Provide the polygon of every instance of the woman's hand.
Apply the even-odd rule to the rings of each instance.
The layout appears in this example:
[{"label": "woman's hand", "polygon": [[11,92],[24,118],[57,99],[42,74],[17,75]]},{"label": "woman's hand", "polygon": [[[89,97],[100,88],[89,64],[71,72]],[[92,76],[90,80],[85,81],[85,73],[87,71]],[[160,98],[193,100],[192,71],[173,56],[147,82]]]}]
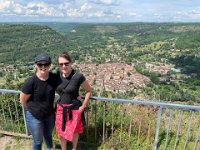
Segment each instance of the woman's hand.
[{"label": "woman's hand", "polygon": [[79,107],[79,109],[80,113],[81,113],[85,110],[86,106],[83,105]]}]

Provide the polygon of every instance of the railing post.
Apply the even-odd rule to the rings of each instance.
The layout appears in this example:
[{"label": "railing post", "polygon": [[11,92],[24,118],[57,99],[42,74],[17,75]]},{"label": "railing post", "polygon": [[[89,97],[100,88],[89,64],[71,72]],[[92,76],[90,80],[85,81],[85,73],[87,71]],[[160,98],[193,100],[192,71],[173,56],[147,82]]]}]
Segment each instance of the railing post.
[{"label": "railing post", "polygon": [[24,121],[26,133],[27,136],[31,134],[30,133],[27,127],[26,118],[25,110],[23,106],[22,105],[22,109]]},{"label": "railing post", "polygon": [[94,112],[95,110],[94,114],[94,118],[95,126],[95,144],[97,141],[97,118],[96,120],[97,116],[96,118],[97,112],[96,99],[95,101],[95,107]]},{"label": "railing post", "polygon": [[199,127],[195,141],[194,150],[196,150],[198,141],[199,139],[200,129],[200,125]]},{"label": "railing post", "polygon": [[112,108],[112,122],[111,131],[112,129],[111,135],[111,139],[113,139],[114,129],[114,110],[113,109],[115,108]]},{"label": "railing post", "polygon": [[175,143],[174,150],[176,150],[177,143],[179,138],[180,127],[182,122],[182,116],[183,118],[182,113],[180,113],[179,124],[178,122],[177,130]]},{"label": "railing post", "polygon": [[192,123],[193,113],[192,111],[192,115],[191,115],[189,124],[187,132],[186,139],[184,146],[184,150],[186,150],[187,145],[190,133],[191,125]]},{"label": "railing post", "polygon": [[104,101],[103,104],[103,136],[102,140],[104,144],[105,140],[105,123],[106,111],[105,113],[106,109],[105,111],[106,107],[106,103]]},{"label": "railing post", "polygon": [[166,139],[165,146],[164,150],[168,149],[167,148],[168,140],[170,129],[171,122],[172,114],[172,110],[170,110],[169,113],[168,122],[167,120],[168,124],[167,122],[167,128]]},{"label": "railing post", "polygon": [[156,130],[155,140],[154,145],[154,150],[157,150],[158,139],[160,126],[161,117],[162,111],[162,107],[160,107],[158,113],[157,123]]}]

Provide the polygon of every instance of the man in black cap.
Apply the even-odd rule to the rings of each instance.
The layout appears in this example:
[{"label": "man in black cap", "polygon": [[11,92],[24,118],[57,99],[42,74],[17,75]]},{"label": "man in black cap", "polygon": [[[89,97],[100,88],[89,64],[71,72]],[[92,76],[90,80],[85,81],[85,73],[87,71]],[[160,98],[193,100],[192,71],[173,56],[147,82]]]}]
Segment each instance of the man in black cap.
[{"label": "man in black cap", "polygon": [[52,136],[52,132],[55,124],[55,116],[53,106],[55,95],[55,90],[57,86],[57,76],[49,71],[51,64],[51,59],[48,55],[44,54],[40,54],[35,57],[35,61],[36,73],[31,77],[26,80],[22,88],[20,95],[20,103],[25,107],[26,113],[26,120],[28,128],[31,133],[33,137],[33,150],[40,150],[42,149],[42,145],[43,139],[44,138],[47,149],[52,150],[53,150]]}]

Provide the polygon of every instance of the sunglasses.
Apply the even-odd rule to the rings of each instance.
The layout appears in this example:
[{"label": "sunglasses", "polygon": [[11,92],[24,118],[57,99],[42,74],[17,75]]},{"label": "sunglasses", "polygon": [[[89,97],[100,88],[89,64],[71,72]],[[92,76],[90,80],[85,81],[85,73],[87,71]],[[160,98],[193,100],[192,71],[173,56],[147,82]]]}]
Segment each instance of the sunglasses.
[{"label": "sunglasses", "polygon": [[69,66],[70,62],[67,62],[63,63],[59,63],[59,65],[61,68],[64,64],[64,66]]},{"label": "sunglasses", "polygon": [[42,64],[43,63],[37,63],[37,66],[40,68],[44,67],[45,68],[49,67],[50,65],[50,63],[46,63]]}]

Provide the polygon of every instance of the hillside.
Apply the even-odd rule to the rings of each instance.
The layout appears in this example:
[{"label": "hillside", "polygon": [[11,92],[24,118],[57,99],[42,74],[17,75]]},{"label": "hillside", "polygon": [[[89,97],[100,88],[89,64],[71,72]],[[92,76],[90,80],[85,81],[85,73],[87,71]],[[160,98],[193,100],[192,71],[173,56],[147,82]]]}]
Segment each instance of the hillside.
[{"label": "hillside", "polygon": [[49,54],[53,56],[57,54],[58,51],[64,49],[66,44],[65,38],[60,34],[54,30],[47,26],[30,25],[20,24],[22,25],[6,24],[0,24],[0,63],[14,64],[12,63],[15,62],[28,62],[32,61],[35,55],[42,52],[51,53]]},{"label": "hillside", "polygon": [[[200,64],[200,24],[194,23],[132,23],[110,24],[92,24],[60,23],[30,23],[26,24],[0,24],[0,62],[10,64],[14,62],[21,63],[23,67],[25,63],[33,60],[35,54],[42,52],[50,53],[54,61],[59,52],[63,50],[67,50],[71,52],[73,59],[76,63],[84,63],[96,65],[110,63],[118,63],[131,65],[139,73],[147,77],[151,80],[150,84],[143,88],[140,88],[127,94],[128,99],[140,95],[145,99],[144,95],[151,99],[189,101],[195,101],[200,102],[200,72],[199,68]],[[28,72],[22,69],[17,73],[21,76],[27,76]],[[130,84],[126,86],[130,89],[132,83],[135,89],[135,84],[131,81],[126,80],[124,83]],[[137,76],[137,74],[127,72],[128,77]],[[120,79],[117,82],[121,83],[124,79],[125,76],[121,75]],[[114,78],[113,77],[114,72],[111,72],[109,80]],[[4,72],[0,70],[0,76],[5,76]],[[6,77],[9,80],[12,74]],[[93,75],[98,71],[94,69]],[[175,71],[171,71],[172,67]],[[26,75],[22,73],[26,72]],[[124,70],[125,68],[120,69]]]},{"label": "hillside", "polygon": [[135,23],[130,24],[86,24],[78,25],[72,30],[75,32],[69,32],[67,35],[69,41],[71,41],[69,47],[78,58],[77,61],[96,62],[100,63],[109,62],[114,62],[119,61],[123,62],[132,63],[136,61],[167,62],[176,64],[178,66],[182,67],[186,66],[176,61],[183,58],[188,57],[189,65],[194,65],[195,69],[200,63],[199,61],[200,53],[200,24],[171,24]]}]

